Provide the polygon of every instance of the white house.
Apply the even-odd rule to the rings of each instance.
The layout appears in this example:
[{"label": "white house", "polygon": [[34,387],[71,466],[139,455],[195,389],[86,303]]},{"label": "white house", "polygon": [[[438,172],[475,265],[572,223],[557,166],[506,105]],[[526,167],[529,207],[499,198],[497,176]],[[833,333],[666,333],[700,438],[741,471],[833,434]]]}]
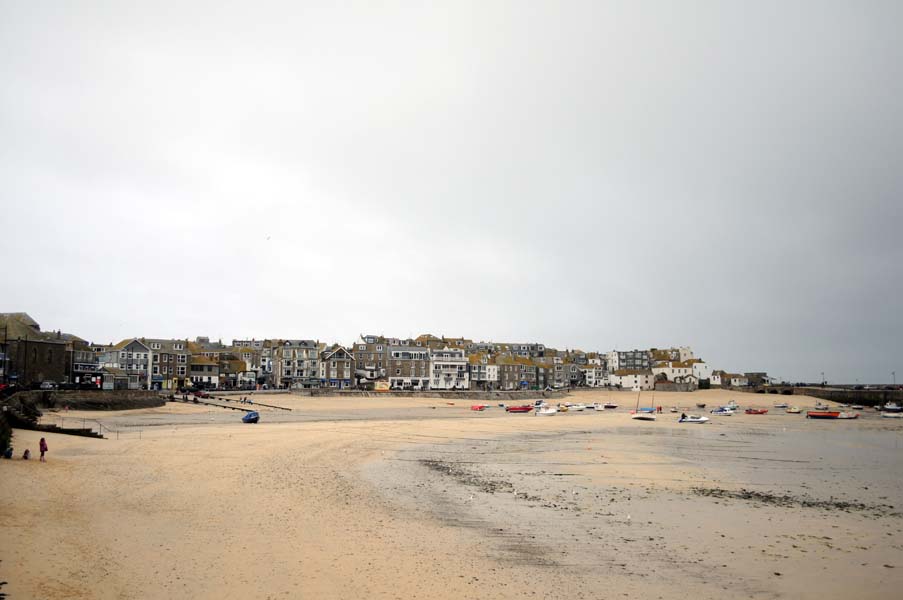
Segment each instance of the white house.
[{"label": "white house", "polygon": [[694,383],[698,381],[698,377],[694,373],[693,363],[676,361],[672,362],[663,362],[653,366],[652,371],[654,375],[658,375],[663,374],[669,382],[682,383]]},{"label": "white house", "polygon": [[693,374],[698,380],[709,379],[711,382],[712,372],[711,367],[706,363],[700,359],[691,360],[693,367]]},{"label": "white house", "polygon": [[733,387],[744,387],[749,385],[748,379],[745,375],[739,374],[730,374],[730,385]]},{"label": "white house", "polygon": [[640,390],[650,390],[654,389],[654,376],[651,370],[635,370],[623,369],[612,372],[609,376],[610,384],[621,389]]},{"label": "white house", "polygon": [[722,376],[724,372],[720,370],[715,370],[714,372],[713,370],[709,379],[710,381],[710,386],[715,387],[713,386],[718,386],[718,387],[722,386]]},{"label": "white house", "polygon": [[607,370],[600,364],[588,364],[580,367],[580,369],[583,373],[583,378],[584,382],[587,387],[604,387],[608,385],[609,379]]},{"label": "white house", "polygon": [[498,389],[499,381],[499,368],[494,358],[490,357],[484,353],[476,353],[468,356],[469,368],[470,384],[473,389],[486,390]]},{"label": "white house", "polygon": [[446,347],[440,350],[429,350],[430,374],[430,388],[436,390],[469,389],[470,383],[468,364],[468,359],[463,348],[452,348]]}]

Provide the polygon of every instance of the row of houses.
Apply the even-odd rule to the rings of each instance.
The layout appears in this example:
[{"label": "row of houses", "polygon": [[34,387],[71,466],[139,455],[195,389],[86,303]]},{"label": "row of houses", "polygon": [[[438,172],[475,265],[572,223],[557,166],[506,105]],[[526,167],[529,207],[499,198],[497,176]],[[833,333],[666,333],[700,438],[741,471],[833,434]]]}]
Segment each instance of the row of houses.
[{"label": "row of houses", "polygon": [[[625,389],[652,389],[657,386],[676,385],[688,390],[701,386],[740,386],[752,384],[750,376],[714,371],[688,347],[600,352],[555,349],[540,343],[511,343],[489,342],[424,334],[414,338],[394,338],[381,335],[361,335],[352,345],[328,344],[312,339],[235,339],[229,344],[198,336],[194,340],[136,337],[105,345],[94,345],[74,335],[43,331],[26,313],[0,313],[0,380],[50,381],[88,387],[175,390],[189,387],[254,389],[265,388],[385,388],[401,390],[503,390],[584,387],[611,387]],[[768,380],[764,373],[757,373],[754,381]]]}]

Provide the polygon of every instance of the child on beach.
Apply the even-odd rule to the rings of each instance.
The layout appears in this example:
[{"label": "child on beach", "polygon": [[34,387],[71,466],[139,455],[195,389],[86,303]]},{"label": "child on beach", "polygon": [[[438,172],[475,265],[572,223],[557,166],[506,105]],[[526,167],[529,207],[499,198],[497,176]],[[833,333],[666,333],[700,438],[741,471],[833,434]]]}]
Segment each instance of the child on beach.
[{"label": "child on beach", "polygon": [[23,454],[23,460],[29,460],[31,455],[30,454],[30,449],[26,449]]},{"label": "child on beach", "polygon": [[42,437],[39,442],[40,456],[40,462],[46,462],[45,454],[48,450],[48,446],[46,440]]}]

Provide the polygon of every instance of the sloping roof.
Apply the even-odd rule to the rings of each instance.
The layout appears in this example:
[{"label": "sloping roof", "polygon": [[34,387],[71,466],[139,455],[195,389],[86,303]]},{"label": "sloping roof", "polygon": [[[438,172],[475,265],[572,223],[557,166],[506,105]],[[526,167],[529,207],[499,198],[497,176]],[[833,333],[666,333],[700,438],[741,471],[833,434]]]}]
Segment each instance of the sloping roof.
[{"label": "sloping roof", "polygon": [[648,370],[624,369],[619,369],[614,372],[613,375],[620,376],[637,376],[642,375],[647,376],[651,376],[652,372]]},{"label": "sloping roof", "polygon": [[66,340],[55,332],[45,332],[41,331],[37,323],[26,313],[0,313],[0,335],[5,340],[14,340],[19,338],[37,341],[66,343]]},{"label": "sloping roof", "polygon": [[217,361],[211,358],[201,355],[192,355],[190,361],[191,365],[217,365],[218,363]]}]

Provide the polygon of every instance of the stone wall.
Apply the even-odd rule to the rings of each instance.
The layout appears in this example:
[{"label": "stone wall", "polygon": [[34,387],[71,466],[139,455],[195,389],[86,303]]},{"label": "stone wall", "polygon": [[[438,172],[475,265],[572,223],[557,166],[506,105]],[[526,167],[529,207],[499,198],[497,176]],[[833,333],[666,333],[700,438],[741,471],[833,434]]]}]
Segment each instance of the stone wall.
[{"label": "stone wall", "polygon": [[10,398],[24,402],[28,402],[46,408],[62,408],[67,406],[71,409],[80,410],[126,410],[164,406],[166,398],[157,392],[136,390],[85,390],[63,391],[34,390],[18,392]]}]

